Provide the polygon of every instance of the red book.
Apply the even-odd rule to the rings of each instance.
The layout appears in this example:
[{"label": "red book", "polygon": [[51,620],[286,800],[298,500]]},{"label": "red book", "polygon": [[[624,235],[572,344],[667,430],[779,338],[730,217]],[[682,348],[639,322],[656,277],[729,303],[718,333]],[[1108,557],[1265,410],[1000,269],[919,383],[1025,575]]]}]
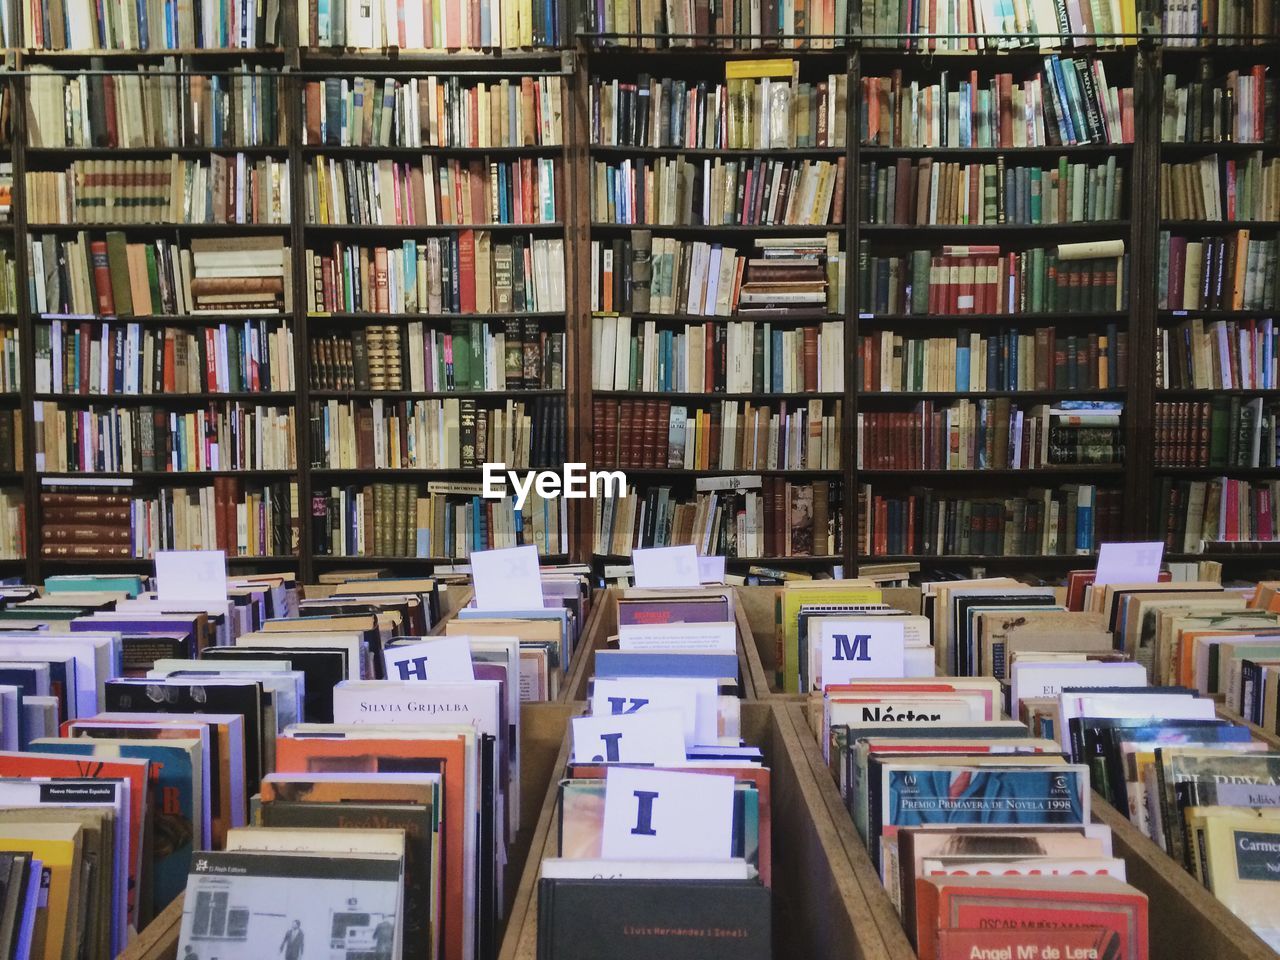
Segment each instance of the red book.
[{"label": "red book", "polygon": [[[90,250],[94,282],[98,303],[98,313],[105,316],[114,315],[116,311],[112,290],[106,241],[91,241]],[[57,305],[50,304],[51,311],[58,309]]]},{"label": "red book", "polygon": [[1119,938],[1114,932],[1101,927],[1080,927],[1051,929],[987,930],[944,928],[937,933],[937,960],[970,960],[974,957],[1031,957],[1043,960],[1050,958],[1093,957],[1098,958],[1119,956]]},{"label": "red book", "polygon": [[474,231],[468,229],[460,232],[458,241],[460,308],[461,313],[472,313],[476,312],[475,242]]}]

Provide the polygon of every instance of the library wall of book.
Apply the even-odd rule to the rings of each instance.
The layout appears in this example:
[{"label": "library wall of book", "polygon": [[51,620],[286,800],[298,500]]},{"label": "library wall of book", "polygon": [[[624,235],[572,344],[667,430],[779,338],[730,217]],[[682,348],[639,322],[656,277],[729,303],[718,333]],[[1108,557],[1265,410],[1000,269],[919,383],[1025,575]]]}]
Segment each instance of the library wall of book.
[{"label": "library wall of book", "polygon": [[[452,564],[481,549],[534,543],[543,557],[624,569],[634,548],[691,543],[758,582],[907,559],[963,573],[1017,563],[1055,576],[1111,538],[1161,538],[1170,556],[1247,565],[1277,550],[1280,184],[1279,20],[1273,0],[1210,0],[1161,6],[1130,0],[799,2],[444,0],[99,3],[35,0],[4,9],[3,118],[11,199],[0,258],[0,567],[30,578],[126,562],[145,570],[156,549],[220,547],[242,572]],[[574,500],[542,495],[485,497],[484,463],[521,472],[574,464],[626,473],[627,495]],[[104,498],[91,513],[65,499],[92,491]]]}]

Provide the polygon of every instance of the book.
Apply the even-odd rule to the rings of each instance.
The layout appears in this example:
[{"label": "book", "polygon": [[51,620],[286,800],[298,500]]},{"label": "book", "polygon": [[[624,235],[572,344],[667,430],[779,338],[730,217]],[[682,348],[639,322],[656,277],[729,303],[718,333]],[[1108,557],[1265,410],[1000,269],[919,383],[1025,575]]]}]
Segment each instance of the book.
[{"label": "book", "polygon": [[459,0],[425,0],[421,3],[381,3],[368,7],[346,7],[333,12],[319,0],[310,0],[301,7],[299,43],[305,47],[331,47],[381,50],[385,49],[469,51],[518,49],[538,46],[559,47],[562,39],[562,14],[557,3],[540,4],[527,0],[506,0],[493,6],[465,5]]}]

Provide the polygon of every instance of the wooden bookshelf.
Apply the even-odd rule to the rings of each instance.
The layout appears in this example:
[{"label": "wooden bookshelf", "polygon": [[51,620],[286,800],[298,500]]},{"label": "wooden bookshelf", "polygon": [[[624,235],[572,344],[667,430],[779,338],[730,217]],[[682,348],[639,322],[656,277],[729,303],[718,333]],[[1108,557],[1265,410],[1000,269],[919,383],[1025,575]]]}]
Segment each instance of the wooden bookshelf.
[{"label": "wooden bookshelf", "polygon": [[[565,459],[593,464],[594,401],[669,402],[700,410],[725,402],[800,409],[811,400],[841,411],[839,468],[682,470],[665,466],[626,468],[640,490],[670,485],[673,498],[692,500],[696,479],[751,475],[801,482],[839,482],[841,548],[830,554],[729,558],[734,573],[752,564],[796,570],[853,572],[860,563],[915,558],[935,568],[1016,565],[1048,576],[1086,560],[1064,544],[1056,555],[992,557],[969,551],[940,556],[859,550],[859,489],[864,482],[894,497],[921,486],[948,497],[1014,497],[1032,489],[1090,482],[1118,491],[1119,535],[1134,538],[1157,533],[1160,480],[1199,481],[1223,475],[1254,482],[1280,479],[1275,467],[1157,466],[1153,419],[1157,402],[1275,401],[1280,385],[1160,388],[1155,379],[1155,335],[1191,319],[1247,324],[1280,316],[1277,310],[1245,304],[1194,310],[1159,302],[1160,230],[1223,238],[1244,227],[1254,239],[1280,238],[1280,221],[1253,218],[1224,222],[1160,217],[1160,164],[1279,158],[1280,142],[1166,142],[1161,137],[1164,77],[1190,81],[1207,61],[1215,74],[1274,62],[1280,43],[1227,37],[1180,47],[1157,31],[1111,49],[1065,48],[1058,54],[1102,63],[1111,85],[1133,89],[1132,141],[1005,146],[864,144],[860,129],[862,80],[899,71],[906,82],[933,83],[946,70],[953,86],[976,71],[981,84],[999,72],[1027,81],[1044,67],[1039,47],[931,52],[878,45],[876,37],[820,34],[795,48],[715,37],[716,44],[644,50],[614,38],[602,44],[584,4],[563,4],[559,49],[461,51],[375,49],[346,51],[300,45],[296,5],[286,5],[279,48],[235,49],[11,51],[13,201],[10,224],[0,226],[0,242],[11,237],[17,277],[29,274],[27,237],[47,234],[66,240],[118,231],[133,241],[280,237],[290,250],[290,308],[250,318],[293,332],[293,389],[87,395],[73,388],[36,391],[36,332],[49,321],[38,314],[26,283],[19,283],[17,309],[0,318],[16,328],[21,344],[21,391],[0,396],[0,411],[21,409],[25,457],[13,472],[0,474],[0,487],[25,493],[28,558],[0,562],[35,581],[56,570],[124,563],[78,557],[42,560],[38,493],[45,474],[36,471],[34,402],[53,402],[66,409],[191,410],[234,403],[292,408],[295,420],[294,468],[267,471],[139,472],[129,475],[144,493],[206,485],[219,475],[253,483],[284,481],[297,487],[297,556],[233,557],[246,570],[294,565],[303,576],[338,563],[401,567],[457,561],[443,557],[317,555],[310,519],[313,495],[338,484],[479,482],[480,468],[416,467],[376,471],[318,466],[308,426],[313,405],[467,401],[482,410],[520,402],[564,401]],[[626,240],[637,227],[660,237],[725,244],[749,256],[755,239],[836,235],[846,266],[842,313],[813,310],[759,318],[786,332],[837,321],[845,340],[843,389],[713,392],[592,388],[592,240]],[[590,87],[594,77],[633,82],[640,75],[724,83],[726,64],[765,58],[794,59],[805,83],[839,74],[848,84],[845,145],[728,149],[613,145],[591,137]],[[285,135],[279,143],[149,145],[123,150],[95,146],[31,145],[28,135],[29,68],[48,68],[57,76],[87,71],[173,70],[186,76],[239,70],[267,69],[278,85]],[[564,310],[459,312],[309,311],[308,251],[351,245],[396,248],[408,241],[459,237],[474,230],[489,230],[494,241],[519,236],[564,241]],[[491,146],[373,146],[304,142],[304,85],[327,77],[418,78],[456,76],[462,85],[552,74],[562,83],[562,142]],[[1115,310],[880,310],[865,301],[857,254],[864,240],[875,257],[958,244],[997,244],[1002,254],[1077,242],[1123,239],[1130,299]],[[1063,400],[1123,403],[1124,461],[1093,466],[1053,463],[1032,469],[914,469],[856,465],[857,416],[911,413],[923,401],[937,411],[968,401],[1029,409]],[[53,172],[104,159],[206,161],[213,154],[288,162],[290,205],[285,223],[45,223],[29,217],[26,172]],[[606,222],[592,213],[593,163],[685,161],[844,162],[842,222],[831,226],[657,225]],[[425,156],[435,162],[558,163],[558,216],[538,223],[397,225],[310,222],[304,206],[308,163],[419,163]],[[317,385],[312,379],[311,347],[322,338],[374,325],[448,332],[453,322],[476,320],[501,331],[504,321],[529,321],[537,331],[563,333],[563,388],[386,390]],[[884,223],[865,208],[859,175],[865,165],[923,162],[1049,169],[1061,163],[1123,170],[1124,193],[1111,216],[1066,222]],[[894,334],[914,341],[955,338],[958,330],[987,339],[1051,327],[1062,338],[1123,331],[1128,347],[1122,383],[952,389],[865,390],[854,370],[860,336]],[[608,550],[595,557],[593,503],[569,500],[567,547],[553,556],[607,565],[626,561]],[[203,313],[120,317],[145,331],[188,330],[247,319],[242,313]],[[631,331],[650,321],[659,332],[746,318],[634,311]],[[1202,556],[1243,568],[1265,554],[1212,549]]]}]

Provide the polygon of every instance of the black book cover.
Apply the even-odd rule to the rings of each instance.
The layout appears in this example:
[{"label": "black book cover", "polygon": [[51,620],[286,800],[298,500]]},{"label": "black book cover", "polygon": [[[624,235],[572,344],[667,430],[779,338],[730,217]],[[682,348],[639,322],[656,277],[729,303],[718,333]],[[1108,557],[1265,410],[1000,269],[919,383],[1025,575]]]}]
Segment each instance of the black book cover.
[{"label": "black book cover", "polygon": [[214,713],[238,714],[244,717],[245,742],[244,747],[246,788],[252,793],[263,773],[263,715],[262,710],[263,694],[261,684],[253,681],[220,680],[213,682],[167,679],[160,681],[155,680],[118,678],[105,681],[105,707],[108,712],[197,714]]},{"label": "black book cover", "polygon": [[310,723],[333,723],[333,687],[348,676],[347,656],[346,651],[335,649],[279,647],[226,647],[212,646],[201,651],[200,660],[272,660],[289,662],[292,669],[301,671],[304,675],[304,696],[302,712],[304,721]]},{"label": "black book cover", "polygon": [[538,960],[596,960],[601,957],[622,960],[767,960],[772,957],[771,900],[769,890],[752,881],[589,880],[543,879],[539,885]]}]

